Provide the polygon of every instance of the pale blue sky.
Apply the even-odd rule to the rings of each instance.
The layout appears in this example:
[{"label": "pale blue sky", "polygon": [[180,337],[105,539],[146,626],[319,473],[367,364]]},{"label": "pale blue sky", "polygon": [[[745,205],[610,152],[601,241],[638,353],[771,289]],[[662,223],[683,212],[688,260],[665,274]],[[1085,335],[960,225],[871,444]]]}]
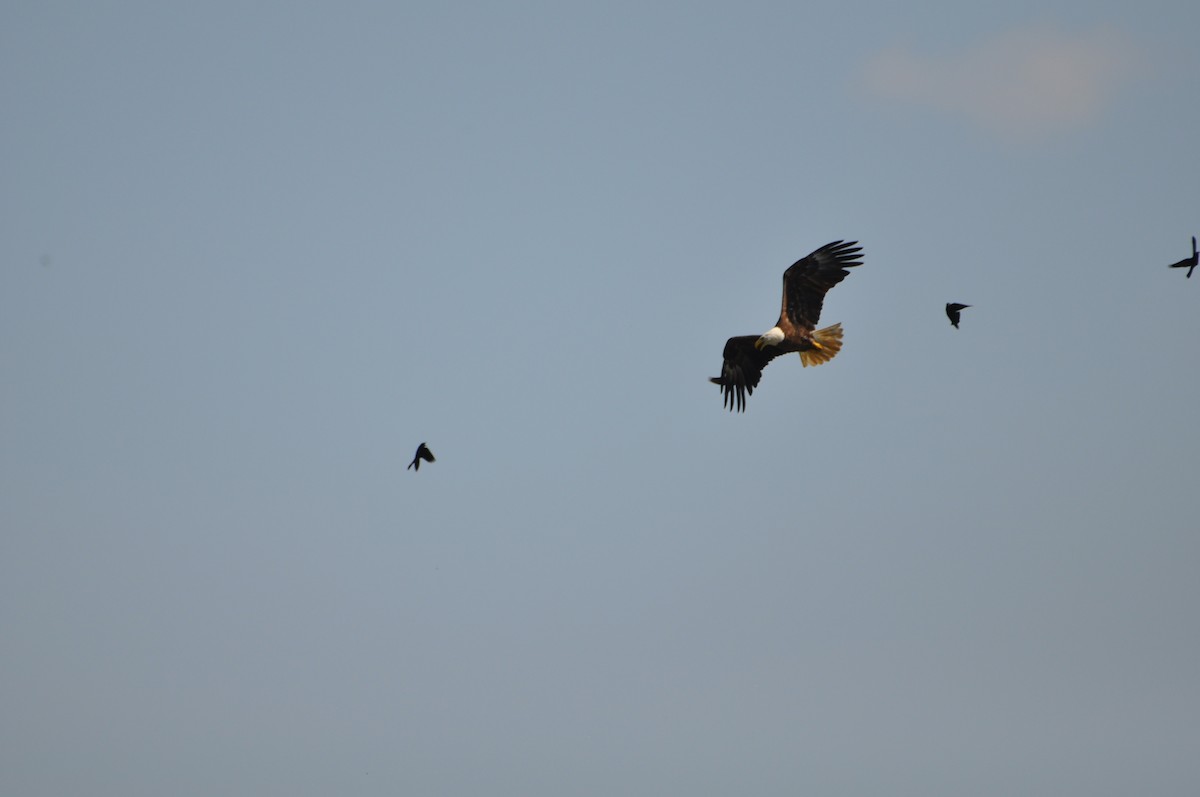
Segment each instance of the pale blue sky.
[{"label": "pale blue sky", "polygon": [[[0,17],[0,649],[0,793],[16,795],[920,795],[1179,795],[1200,791],[1200,362],[1200,281],[1166,269],[1200,232],[1200,9],[1194,3],[1025,2],[980,9],[959,3],[11,3]],[[781,271],[814,247],[839,238],[860,240],[866,262],[828,296],[822,321],[846,326],[844,351],[821,369],[776,360],[743,416],[726,413],[712,384],[726,337],[764,332],[777,318]],[[422,440],[439,458],[416,474],[404,468]],[[947,300],[973,304],[955,331],[942,313]]]}]

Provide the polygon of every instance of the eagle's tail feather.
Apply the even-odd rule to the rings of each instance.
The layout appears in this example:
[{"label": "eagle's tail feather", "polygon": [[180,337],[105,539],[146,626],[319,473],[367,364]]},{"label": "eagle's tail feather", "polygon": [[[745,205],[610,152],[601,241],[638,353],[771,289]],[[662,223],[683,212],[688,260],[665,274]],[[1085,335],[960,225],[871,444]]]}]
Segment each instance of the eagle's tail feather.
[{"label": "eagle's tail feather", "polygon": [[827,362],[835,357],[842,347],[843,332],[840,322],[815,332],[811,335],[816,348],[799,352],[804,367],[820,365]]}]

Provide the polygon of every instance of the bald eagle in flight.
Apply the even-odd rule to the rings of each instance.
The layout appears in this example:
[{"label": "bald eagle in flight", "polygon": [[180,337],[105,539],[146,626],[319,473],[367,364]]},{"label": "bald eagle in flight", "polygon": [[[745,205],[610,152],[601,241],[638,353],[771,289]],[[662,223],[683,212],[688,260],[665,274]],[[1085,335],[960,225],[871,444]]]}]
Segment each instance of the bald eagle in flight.
[{"label": "bald eagle in flight", "polygon": [[741,336],[729,338],[724,348],[721,375],[709,380],[721,387],[725,406],[730,410],[744,411],[746,398],[759,383],[763,369],[775,356],[798,351],[803,367],[820,365],[832,359],[842,347],[842,329],[840,323],[816,331],[825,293],[849,275],[848,269],[862,264],[858,241],[836,241],[821,247],[792,265],[783,274],[782,309],[776,325],[760,336]]}]

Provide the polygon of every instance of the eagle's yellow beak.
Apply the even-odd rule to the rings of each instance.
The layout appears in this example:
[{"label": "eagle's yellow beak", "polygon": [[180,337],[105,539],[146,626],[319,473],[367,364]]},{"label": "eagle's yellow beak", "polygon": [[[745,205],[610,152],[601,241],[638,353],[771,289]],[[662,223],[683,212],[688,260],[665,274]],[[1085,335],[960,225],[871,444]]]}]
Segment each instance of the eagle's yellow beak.
[{"label": "eagle's yellow beak", "polygon": [[754,342],[754,348],[757,350],[762,350],[764,344],[761,337]]}]

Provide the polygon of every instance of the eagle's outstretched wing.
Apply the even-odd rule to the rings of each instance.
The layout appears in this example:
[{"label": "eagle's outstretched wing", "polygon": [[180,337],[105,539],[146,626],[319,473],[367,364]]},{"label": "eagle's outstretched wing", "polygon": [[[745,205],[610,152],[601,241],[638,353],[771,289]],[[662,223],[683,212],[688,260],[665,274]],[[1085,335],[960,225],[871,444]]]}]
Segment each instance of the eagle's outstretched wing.
[{"label": "eagle's outstretched wing", "polygon": [[835,241],[819,248],[790,266],[783,275],[783,294],[781,318],[785,318],[796,328],[811,331],[816,328],[826,292],[839,283],[848,275],[847,269],[861,265],[861,248],[856,241]]},{"label": "eagle's outstretched wing", "polygon": [[729,338],[724,349],[721,377],[710,378],[711,382],[721,387],[724,399],[724,405],[731,411],[745,411],[746,396],[752,394],[753,390],[759,383],[764,368],[772,359],[790,350],[774,346],[758,349],[754,345],[759,336],[750,335]]}]

